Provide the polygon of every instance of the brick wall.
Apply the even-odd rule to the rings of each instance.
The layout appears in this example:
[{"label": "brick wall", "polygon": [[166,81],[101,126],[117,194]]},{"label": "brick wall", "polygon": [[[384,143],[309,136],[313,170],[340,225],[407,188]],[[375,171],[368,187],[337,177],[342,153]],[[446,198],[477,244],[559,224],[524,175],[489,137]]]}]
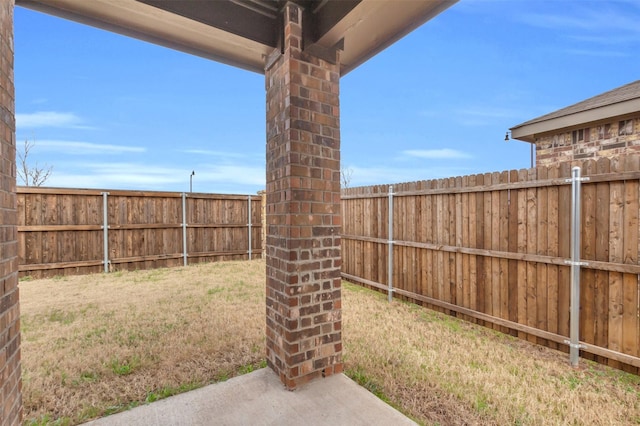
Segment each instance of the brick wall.
[{"label": "brick wall", "polygon": [[288,389],[293,389],[311,379],[341,372],[341,263],[340,240],[341,225],[340,198],[339,81],[339,66],[309,55],[302,50],[302,8],[292,3],[287,3],[284,10],[284,37],[283,54],[277,52],[268,59],[265,73],[267,97],[267,292],[266,308],[267,362]]},{"label": "brick wall", "polygon": [[266,240],[267,232],[266,209],[266,190],[262,190],[257,193],[261,198],[261,236],[262,258],[264,259],[266,255]]},{"label": "brick wall", "polygon": [[21,420],[21,383],[18,284],[16,193],[15,150],[15,118],[13,56],[13,16],[14,0],[0,0],[0,212],[0,425],[19,425]]},{"label": "brick wall", "polygon": [[618,119],[596,125],[586,126],[582,128],[540,137],[536,143],[536,164],[540,166],[548,165],[560,162],[588,159],[602,157],[612,157],[623,153],[640,152],[640,113],[638,116],[622,120]]}]

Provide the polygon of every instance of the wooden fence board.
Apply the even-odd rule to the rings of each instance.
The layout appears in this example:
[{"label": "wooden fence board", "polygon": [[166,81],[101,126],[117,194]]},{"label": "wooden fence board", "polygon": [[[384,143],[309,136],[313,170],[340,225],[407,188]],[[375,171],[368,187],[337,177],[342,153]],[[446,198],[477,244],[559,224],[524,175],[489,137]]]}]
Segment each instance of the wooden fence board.
[{"label": "wooden fence board", "polygon": [[[639,296],[638,289],[639,285],[638,275],[623,274],[623,303],[622,352],[636,356],[640,356],[638,334],[638,316],[640,315]],[[624,181],[624,222],[623,263],[638,265],[638,211],[639,207],[638,200],[638,181]],[[637,170],[640,166],[638,157],[625,157],[624,171]],[[636,373],[635,369],[631,371]]]},{"label": "wooden fence board", "polygon": [[[463,210],[462,193],[456,193],[451,197],[454,201],[455,211],[455,216],[451,219],[454,221],[455,233],[455,239],[454,244],[457,246],[463,246],[463,230],[464,222],[462,210]],[[455,299],[457,305],[464,306],[465,302],[464,292],[463,267],[463,255],[460,253],[455,253],[454,258],[455,280]],[[462,177],[455,177],[455,188],[462,188]]]},{"label": "wooden fence board", "polygon": [[[419,265],[420,249],[412,248],[410,255],[410,261],[407,265],[406,277],[407,281],[407,288],[414,293],[419,293],[420,286],[420,282],[415,271],[419,271]],[[406,232],[404,236],[410,236],[414,239],[420,239],[420,228],[418,219],[421,215],[421,212],[419,208],[419,201],[415,198],[411,198],[407,200],[409,214],[407,220],[411,225],[411,231],[407,234]],[[413,184],[413,188],[417,188],[417,184]]]},{"label": "wooden fence board", "polygon": [[[394,192],[395,208],[394,263],[398,297],[413,300],[430,307],[558,349],[568,351],[565,341],[569,333],[570,295],[570,268],[566,262],[570,258],[571,200],[571,164],[563,163],[552,167],[450,178],[397,185]],[[623,362],[631,372],[640,364],[639,262],[638,257],[640,156],[612,162],[606,158],[582,163],[583,175],[590,178],[582,184],[582,259],[589,263],[581,269],[582,284],[580,325],[585,351],[601,362],[605,356],[613,364]],[[355,225],[365,211],[345,208],[344,247],[367,243],[377,249],[377,256],[367,256],[363,263],[376,262],[378,271],[386,262],[386,217],[378,212],[370,215],[372,223],[366,226],[382,231],[358,233]],[[367,199],[373,204],[386,205],[387,187],[370,187],[374,189],[353,188],[344,194],[343,205],[349,206]],[[346,249],[343,265],[350,278],[356,276],[385,287],[386,275],[352,275],[359,254]]]},{"label": "wooden fence board", "polygon": [[[376,199],[379,222],[378,220],[378,227],[376,235],[380,238],[388,239],[388,222],[389,218],[388,201],[385,197]],[[386,244],[376,244],[377,252],[377,259],[379,282],[387,283],[388,269],[388,249]]]},{"label": "wooden fence board", "polygon": [[[487,280],[485,265],[485,258],[482,256],[476,256],[476,276],[477,280],[476,289],[476,311],[485,313],[485,284]],[[483,250],[485,247],[485,228],[484,199],[486,195],[485,193],[475,193],[476,203],[476,247]],[[476,177],[476,182],[479,187],[485,184],[485,176],[479,173]],[[479,324],[485,325],[484,321],[479,321]]]},{"label": "wooden fence board", "polygon": [[[478,221],[477,204],[477,193],[469,193],[469,248],[478,248],[477,237],[477,225]],[[469,255],[469,273],[470,287],[469,308],[475,311],[477,310],[477,300],[476,296],[477,292],[477,256],[473,255]],[[469,177],[469,186],[473,187],[477,185],[477,175],[473,175]],[[474,316],[473,322],[477,321]]]},{"label": "wooden fence board", "polygon": [[[517,239],[517,253],[527,253],[527,193],[526,189],[517,189],[518,211],[518,227],[516,239]],[[527,266],[526,262],[518,262],[517,272],[518,280],[518,304],[517,308],[518,316],[518,323],[527,324]],[[519,181],[526,181],[528,176],[526,170],[519,170]],[[521,339],[526,337],[524,332],[519,331],[518,335]]]},{"label": "wooden fence board", "polygon": [[[623,263],[624,253],[623,239],[624,225],[624,182],[612,182],[610,186],[609,254],[609,261]],[[621,352],[622,345],[623,323],[623,309],[624,305],[623,296],[623,274],[616,272],[609,272],[609,337],[608,348],[615,351]],[[623,166],[618,160],[611,163],[611,171],[623,171]],[[610,365],[619,367],[617,361],[613,361]]]},{"label": "wooden fence board", "polygon": [[[498,192],[499,196],[499,242],[498,249],[505,252],[509,250],[509,217],[508,190],[505,189]],[[509,261],[506,259],[499,259],[499,306],[500,318],[509,319]],[[499,183],[504,184],[510,181],[509,171],[501,172]],[[509,329],[505,327],[501,327],[502,332],[508,333]]]},{"label": "wooden fence board", "polygon": [[[547,233],[547,254],[554,257],[558,256],[558,191],[558,187],[549,187],[547,194]],[[558,265],[547,265],[547,330],[557,335],[558,329]],[[548,167],[547,174],[548,178],[553,179],[558,177],[559,171],[556,166]],[[558,343],[549,340],[549,346],[554,349],[558,349]]]},{"label": "wooden fence board", "polygon": [[[41,277],[62,274],[99,272],[104,270],[103,235],[103,192],[107,192],[109,260],[112,268],[138,269],[182,264],[182,195],[178,193],[160,193],[136,191],[105,191],[70,189],[19,187],[18,192],[18,229],[20,274]],[[237,252],[248,253],[248,196],[237,196],[202,194],[189,194],[187,201],[188,219],[197,217],[201,220],[188,229],[188,250],[195,252],[211,252],[211,260],[223,257],[238,257]],[[259,197],[252,197],[252,230],[252,256],[261,257],[260,231],[262,224]],[[200,261],[206,258],[194,256],[194,261]]]},{"label": "wooden fence board", "polygon": [[[537,325],[537,305],[538,301],[537,296],[537,265],[528,262],[526,266],[527,282],[527,290],[526,294],[527,304],[527,325],[535,328]],[[527,204],[527,233],[526,237],[527,241],[527,253],[533,254],[537,254],[537,232],[535,224],[537,223],[537,207],[536,188],[531,188],[526,190]],[[536,169],[529,169],[527,179],[530,181],[535,179]],[[533,342],[537,341],[536,336],[529,335],[528,339]]]},{"label": "wooden fence board", "polygon": [[[536,215],[537,219],[536,246],[536,253],[540,255],[548,255],[548,195],[549,187],[540,187],[536,189],[537,208]],[[544,330],[548,330],[547,308],[548,302],[548,268],[546,264],[542,263],[537,263],[536,268],[536,328]],[[536,169],[536,179],[546,180],[548,177],[548,167],[540,167]],[[539,337],[537,339],[539,344],[548,344]]]},{"label": "wooden fence board", "polygon": [[[609,262],[609,215],[610,193],[610,185],[608,181],[595,184],[596,188],[595,247],[595,260]],[[608,343],[608,317],[609,301],[608,272],[601,270],[595,270],[595,316],[594,320],[595,326],[594,344],[601,347],[607,347]],[[597,160],[596,169],[598,174],[609,173],[610,167],[610,162],[608,158],[601,158]],[[605,359],[595,357],[597,361],[604,363]]]},{"label": "wooden fence board", "polygon": [[[444,262],[444,252],[436,251],[433,258],[434,277],[433,286],[433,294],[435,299],[443,300],[445,299],[444,290],[444,272],[445,267]],[[444,213],[443,208],[443,194],[439,194],[434,197],[434,227],[433,231],[434,235],[434,240],[436,244],[443,244],[443,234],[444,230],[443,217]],[[438,183],[440,187],[442,182],[438,181]]]},{"label": "wooden fence board", "polygon": [[[449,301],[452,303],[457,303],[456,267],[456,259],[457,253],[450,252],[448,258],[448,262],[449,276],[447,290],[449,297]],[[448,220],[449,238],[449,244],[454,245],[456,244],[456,232],[457,230],[456,225],[457,219],[456,217],[455,194],[447,194],[448,204],[448,214],[446,218]],[[456,178],[449,178],[448,181],[449,188],[456,188]],[[457,312],[449,311],[450,315],[457,315]]]},{"label": "wooden fence board", "polygon": [[[571,228],[570,224],[571,212],[571,187],[565,185],[558,188],[558,195],[559,199],[558,204],[558,230],[559,234],[558,249],[558,255],[563,258],[570,259],[570,232]],[[558,273],[558,334],[569,337],[570,297],[570,266],[560,266]],[[571,176],[571,171],[570,164],[566,163],[562,163],[559,167],[559,177],[566,179]]]},{"label": "wooden fence board", "polygon": [[[518,248],[518,242],[517,238],[518,232],[518,199],[516,190],[507,189],[508,211],[508,233],[507,250],[510,252],[517,252]],[[513,322],[518,322],[518,262],[514,260],[508,260],[508,266],[509,270],[508,275],[508,319]],[[518,182],[518,171],[512,170],[509,175],[509,182]],[[517,337],[517,330],[512,330],[511,334]]]},{"label": "wooden fence board", "polygon": [[[470,247],[469,222],[470,213],[469,212],[469,193],[462,193],[459,200],[460,206],[459,212],[461,225],[460,234],[460,245],[466,247]],[[462,253],[460,266],[461,270],[462,307],[470,308],[471,306],[470,300],[472,295],[470,287],[470,255]],[[461,186],[465,187],[469,186],[469,176],[463,176],[461,182]],[[472,321],[472,317],[464,316],[463,318],[468,321]]]},{"label": "wooden fence board", "polygon": [[[491,258],[491,285],[487,287],[491,290],[487,295],[488,300],[490,300],[491,315],[497,317],[501,317],[501,305],[500,300],[501,292],[500,259]],[[498,250],[500,246],[500,195],[499,191],[491,191],[490,195],[491,199],[490,209],[491,231],[491,250]],[[491,184],[496,185],[500,183],[500,173],[494,172],[491,176]],[[495,329],[502,329],[496,326]]]},{"label": "wooden fence board", "polygon": [[[433,243],[435,237],[433,225],[435,221],[435,214],[433,206],[434,196],[430,195],[421,196],[424,216],[422,218],[423,238],[423,242]],[[434,278],[434,273],[436,266],[434,263],[434,258],[433,251],[424,249],[423,254],[426,271],[424,278],[427,281],[423,284],[424,290],[421,294],[425,294],[430,297],[434,297],[434,290],[433,285],[435,281]],[[430,186],[430,182],[428,183],[423,182],[423,188]]]},{"label": "wooden fence board", "polygon": [[[430,255],[428,250],[423,249],[419,251],[420,257],[420,263],[418,267],[420,268],[420,283],[418,291],[419,294],[429,294],[430,290],[429,283]],[[419,196],[418,199],[419,205],[420,217],[416,218],[419,229],[419,239],[422,243],[428,241],[429,235],[429,229],[425,220],[422,219],[427,216],[428,206],[428,201],[426,196]],[[420,189],[424,188],[424,182],[420,182]]]},{"label": "wooden fence board", "polygon": [[[442,290],[443,300],[453,304],[455,287],[452,283],[455,279],[455,274],[452,275],[452,254],[448,252],[444,252],[442,267],[443,271],[443,281]],[[452,220],[453,213],[452,209],[453,205],[451,194],[443,194],[442,206],[443,204],[442,222],[443,226],[442,243],[450,245],[455,233],[455,228],[452,228]],[[443,188],[452,188],[451,179],[443,179]]]},{"label": "wooden fence board", "polygon": [[[581,283],[580,304],[581,308],[580,317],[580,340],[590,343],[595,343],[595,271],[590,269],[582,268],[581,273]],[[581,239],[582,245],[582,259],[587,260],[595,260],[596,232],[595,233],[596,199],[596,185],[583,185],[581,197],[582,197],[581,221],[582,225]],[[582,175],[593,175],[596,171],[596,165],[594,161],[589,161],[583,166]]]},{"label": "wooden fence board", "polygon": [[[481,305],[482,312],[487,314],[493,316],[492,290],[493,284],[493,259],[489,258],[484,261],[484,269],[483,274],[485,279],[484,282],[484,290],[483,305]],[[487,191],[484,195],[484,204],[483,208],[484,220],[484,247],[493,250],[493,242],[492,199],[492,191]],[[487,186],[491,186],[494,182],[492,182],[492,173],[486,173],[484,176],[484,181]],[[489,327],[494,328],[494,324],[488,324]]]}]

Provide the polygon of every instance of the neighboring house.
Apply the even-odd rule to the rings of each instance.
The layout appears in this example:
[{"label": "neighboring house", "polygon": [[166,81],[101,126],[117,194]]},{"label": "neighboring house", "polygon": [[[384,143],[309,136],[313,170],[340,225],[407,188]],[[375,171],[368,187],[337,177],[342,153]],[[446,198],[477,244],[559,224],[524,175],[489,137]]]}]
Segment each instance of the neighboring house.
[{"label": "neighboring house", "polygon": [[537,166],[541,166],[561,162],[603,157],[610,157],[629,152],[640,152],[640,80],[628,84],[543,116],[525,122],[510,129],[512,138],[535,144]]}]

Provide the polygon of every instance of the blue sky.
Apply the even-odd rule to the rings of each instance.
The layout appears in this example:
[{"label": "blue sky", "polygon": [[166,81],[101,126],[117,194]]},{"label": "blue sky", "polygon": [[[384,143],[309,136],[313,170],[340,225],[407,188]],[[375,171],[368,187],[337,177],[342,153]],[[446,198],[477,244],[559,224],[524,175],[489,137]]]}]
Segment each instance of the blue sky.
[{"label": "blue sky", "polygon": [[[341,79],[341,137],[343,166],[353,170],[351,186],[403,182],[529,167],[529,144],[517,141],[504,142],[505,131],[510,127],[640,78],[640,1],[538,0],[463,0]],[[29,162],[54,166],[48,186],[90,188],[189,191],[189,174],[194,170],[193,189],[198,192],[231,193],[253,193],[265,187],[265,101],[264,76],[18,7],[15,11],[15,69],[17,138],[19,146],[27,139],[36,141]]]}]

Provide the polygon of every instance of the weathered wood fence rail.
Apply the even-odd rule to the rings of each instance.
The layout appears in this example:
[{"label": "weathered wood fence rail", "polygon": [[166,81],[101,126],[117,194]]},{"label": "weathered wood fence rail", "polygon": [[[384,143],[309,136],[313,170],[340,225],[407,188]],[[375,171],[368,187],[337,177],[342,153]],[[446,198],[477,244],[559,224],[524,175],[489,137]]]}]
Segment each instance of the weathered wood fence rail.
[{"label": "weathered wood fence rail", "polygon": [[[394,294],[414,300],[433,308],[549,346],[565,350],[569,331],[570,303],[570,254],[571,164],[401,184],[347,189],[343,191],[343,278],[384,290],[392,283]],[[640,302],[639,225],[640,157],[634,155],[611,160],[605,158],[578,164],[588,181],[582,183],[581,230],[582,241],[581,260],[587,264],[581,270],[580,335],[584,356],[637,372],[640,365]],[[390,215],[393,219],[390,236],[388,223]]]},{"label": "weathered wood fence rail", "polygon": [[175,266],[197,262],[261,257],[261,196],[137,191],[66,189],[52,188],[18,187],[18,231],[20,275],[37,277],[98,272],[106,270],[141,269]]}]

